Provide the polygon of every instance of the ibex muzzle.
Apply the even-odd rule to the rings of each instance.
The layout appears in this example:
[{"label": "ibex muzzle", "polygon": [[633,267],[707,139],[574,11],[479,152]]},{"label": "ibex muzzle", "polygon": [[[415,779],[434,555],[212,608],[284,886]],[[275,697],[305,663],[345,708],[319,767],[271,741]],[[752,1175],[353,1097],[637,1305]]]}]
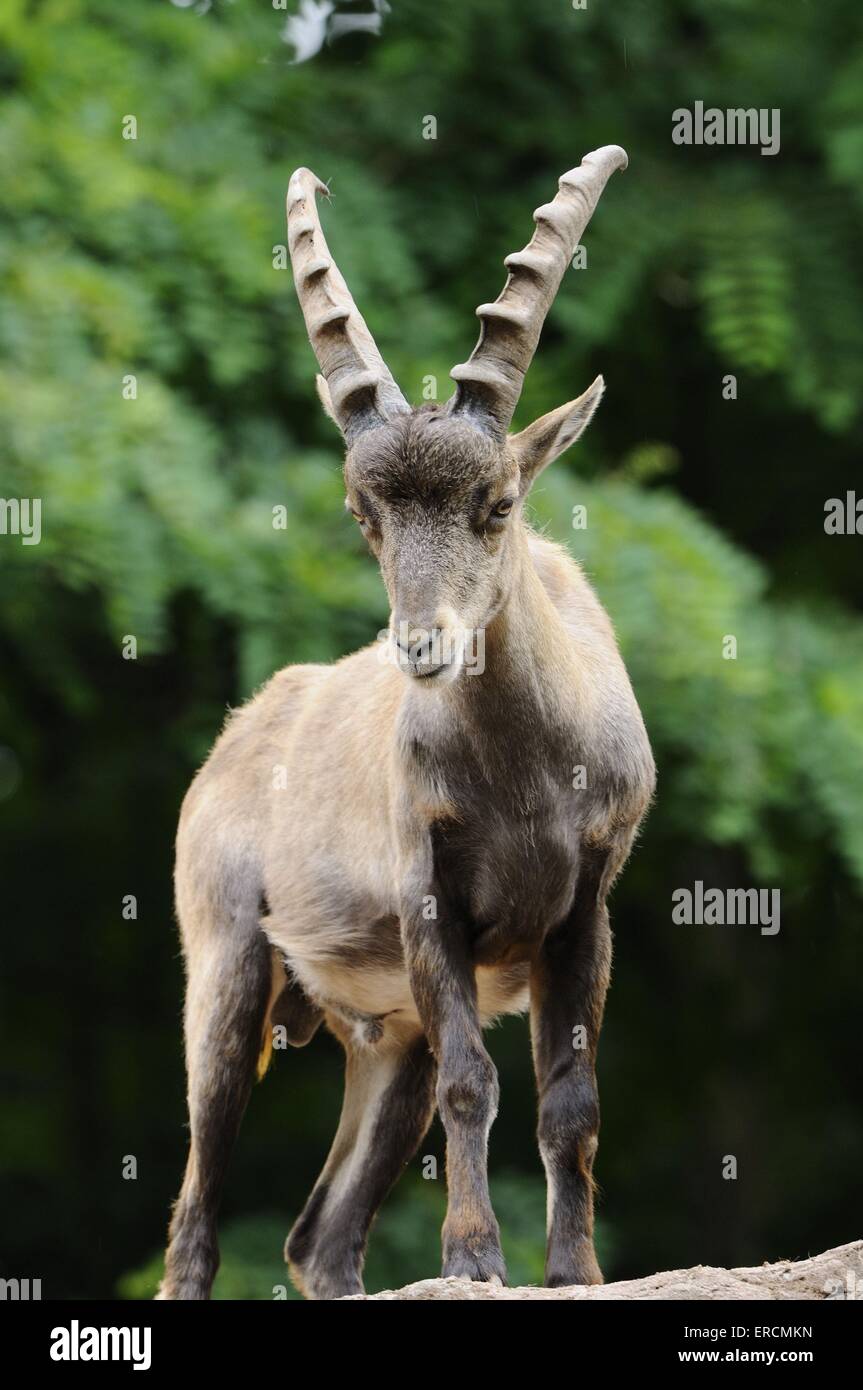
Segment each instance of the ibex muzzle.
[{"label": "ibex muzzle", "polygon": [[[652,795],[655,774],[647,736],[606,615],[575,562],[525,524],[523,502],[536,475],[580,436],[602,398],[603,379],[515,436],[507,433],[546,314],[608,176],[627,163],[622,149],[609,145],[563,176],[556,197],[535,212],[536,230],[527,248],[507,258],[508,280],[496,302],[480,306],[481,336],[469,360],[453,370],[457,390],[446,404],[410,408],[383,361],[323,238],[315,197],[327,189],[305,168],[294,173],[288,192],[288,236],[297,292],[320,369],[318,393],[346,439],[346,500],[379,563],[391,604],[389,663],[375,643],[331,666],[289,666],[230,720],[184,801],[177,843],[176,891],[188,977],[185,1019],[192,1150],[173,1218],[162,1297],[206,1298],[217,1267],[216,1210],[227,1161],[257,1068],[264,1070],[274,1033],[303,1046],[323,1020],[346,1053],[346,1094],[339,1128],[323,1172],[288,1239],[287,1256],[295,1283],[311,1298],[359,1293],[366,1237],[377,1206],[415,1153],[437,1108],[446,1130],[448,1210],[443,1232],[443,1272],[482,1281],[506,1278],[499,1233],[489,1198],[485,1150],[498,1099],[497,1074],[483,1043],[483,1027],[502,1013],[529,1011],[538,1093],[538,1138],[549,1186],[546,1279],[551,1285],[601,1280],[593,1248],[593,1167],[599,1119],[594,1067],[611,960],[607,897]],[[479,633],[483,661],[470,660]]]}]

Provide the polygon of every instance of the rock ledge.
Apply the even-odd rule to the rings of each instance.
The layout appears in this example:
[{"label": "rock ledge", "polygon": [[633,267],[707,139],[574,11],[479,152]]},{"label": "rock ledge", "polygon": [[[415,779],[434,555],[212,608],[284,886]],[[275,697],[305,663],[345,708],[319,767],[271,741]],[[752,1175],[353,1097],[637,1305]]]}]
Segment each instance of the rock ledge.
[{"label": "rock ledge", "polygon": [[516,1301],[649,1300],[813,1300],[863,1298],[863,1240],[858,1240],[806,1259],[730,1269],[703,1266],[664,1272],[633,1280],[595,1286],[574,1286],[552,1289],[531,1286],[508,1288],[456,1278],[423,1280],[398,1289],[372,1295],[354,1296],[340,1301]]}]

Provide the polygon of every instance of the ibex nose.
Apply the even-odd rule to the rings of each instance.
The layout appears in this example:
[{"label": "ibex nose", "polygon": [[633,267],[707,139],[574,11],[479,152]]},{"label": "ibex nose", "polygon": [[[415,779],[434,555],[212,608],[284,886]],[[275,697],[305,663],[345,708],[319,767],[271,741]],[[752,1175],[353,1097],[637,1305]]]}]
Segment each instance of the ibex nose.
[{"label": "ibex nose", "polygon": [[450,625],[441,621],[440,614],[433,617],[410,620],[394,617],[392,630],[397,662],[406,673],[419,678],[434,676],[450,665],[453,659]]},{"label": "ibex nose", "polygon": [[442,655],[444,632],[439,626],[423,627],[402,622],[395,628],[394,635],[398,650],[412,666],[432,667],[437,668],[443,664]]}]

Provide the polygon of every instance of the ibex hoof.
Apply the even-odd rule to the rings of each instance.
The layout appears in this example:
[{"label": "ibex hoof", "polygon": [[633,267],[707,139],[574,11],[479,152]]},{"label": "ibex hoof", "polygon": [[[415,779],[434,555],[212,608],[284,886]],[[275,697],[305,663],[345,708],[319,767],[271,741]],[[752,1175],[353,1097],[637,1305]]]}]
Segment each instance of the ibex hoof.
[{"label": "ibex hoof", "polygon": [[444,1254],[442,1273],[443,1277],[456,1277],[465,1278],[475,1282],[493,1283],[503,1287],[507,1282],[507,1277],[504,1259],[499,1246],[490,1240],[486,1243],[478,1244],[475,1240],[469,1243],[453,1242],[448,1244]]}]

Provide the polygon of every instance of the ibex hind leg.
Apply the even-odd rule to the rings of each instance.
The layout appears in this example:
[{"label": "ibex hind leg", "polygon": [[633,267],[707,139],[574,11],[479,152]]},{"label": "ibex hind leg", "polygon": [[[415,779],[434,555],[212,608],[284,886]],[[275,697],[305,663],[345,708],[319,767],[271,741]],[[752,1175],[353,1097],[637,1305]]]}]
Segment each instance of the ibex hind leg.
[{"label": "ibex hind leg", "polygon": [[352,1044],[343,1025],[328,1016],[328,1022],[346,1047],[346,1076],[344,1101],[339,1126],[325,1167],[287,1241],[285,1252],[294,1284],[308,1299],[332,1299],[363,1292],[362,1273],[367,1237],[377,1209],[414,1154],[426,1132],[434,1112],[435,1065],[424,1036],[400,1042],[387,1035],[379,1044],[358,1047]]},{"label": "ibex hind leg", "polygon": [[183,921],[187,971],[185,1026],[188,1102],[191,1139],[184,1182],[171,1219],[164,1277],[157,1297],[164,1299],[200,1300],[208,1298],[219,1264],[216,1217],[227,1166],[254,1081],[270,997],[272,970],[272,952],[259,926],[259,904],[255,894],[242,909],[222,907],[194,932]]}]

